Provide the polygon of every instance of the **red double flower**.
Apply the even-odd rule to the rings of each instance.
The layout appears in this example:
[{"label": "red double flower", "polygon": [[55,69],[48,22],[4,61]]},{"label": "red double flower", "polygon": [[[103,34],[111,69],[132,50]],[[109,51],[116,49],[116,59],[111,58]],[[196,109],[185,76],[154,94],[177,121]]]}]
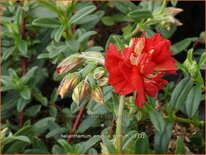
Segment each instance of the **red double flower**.
[{"label": "red double flower", "polygon": [[105,65],[109,73],[109,82],[114,88],[115,92],[121,95],[125,95],[129,94],[133,92],[135,95],[135,103],[137,107],[142,108],[143,104],[146,100],[146,94],[152,97],[154,97],[157,93],[167,82],[166,80],[162,79],[162,76],[168,73],[175,73],[176,67],[175,63],[175,59],[171,57],[170,45],[171,45],[170,41],[161,37],[159,33],[150,38],[146,38],[144,33],[141,38],[133,38],[131,41],[129,46],[124,48],[122,52],[119,52],[116,46],[112,44],[109,45],[109,49],[106,52]]}]

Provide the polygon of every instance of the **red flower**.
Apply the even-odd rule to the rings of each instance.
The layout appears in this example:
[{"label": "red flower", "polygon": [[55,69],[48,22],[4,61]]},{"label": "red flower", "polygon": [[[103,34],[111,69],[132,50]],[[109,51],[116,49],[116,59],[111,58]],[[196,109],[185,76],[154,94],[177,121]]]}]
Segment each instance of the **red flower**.
[{"label": "red flower", "polygon": [[162,76],[168,73],[175,73],[176,68],[175,61],[171,56],[170,45],[170,41],[161,37],[159,33],[150,38],[145,38],[144,33],[141,38],[133,38],[130,43],[129,47],[123,49],[122,53],[119,52],[115,45],[111,44],[110,43],[109,48],[106,52],[105,65],[109,73],[109,82],[114,88],[115,92],[121,95],[126,95],[135,92],[136,96],[135,102],[136,106],[142,108],[143,104],[146,100],[145,94],[150,95],[148,96],[154,97],[157,93],[167,82],[166,80],[162,79]]}]

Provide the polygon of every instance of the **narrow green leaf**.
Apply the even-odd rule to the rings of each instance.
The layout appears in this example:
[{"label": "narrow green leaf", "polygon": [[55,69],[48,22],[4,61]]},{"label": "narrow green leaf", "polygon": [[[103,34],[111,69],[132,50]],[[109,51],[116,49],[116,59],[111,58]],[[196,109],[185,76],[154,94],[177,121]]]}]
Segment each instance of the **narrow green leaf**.
[{"label": "narrow green leaf", "polygon": [[201,100],[201,96],[202,88],[197,85],[195,86],[190,90],[186,100],[186,112],[189,117],[190,117],[194,116],[197,111]]},{"label": "narrow green leaf", "polygon": [[29,102],[29,101],[22,98],[19,98],[17,102],[17,110],[18,112],[22,112],[23,110]]},{"label": "narrow green leaf", "polygon": [[193,39],[191,38],[187,38],[179,42],[172,45],[171,48],[170,48],[173,54],[174,55],[178,54],[183,51],[187,48],[188,48],[191,43],[192,43]]},{"label": "narrow green leaf", "polygon": [[178,110],[185,101],[189,92],[192,87],[193,83],[191,79],[189,78],[191,77],[186,77],[179,83],[178,83],[172,94],[171,99],[171,108],[176,109],[174,110]]},{"label": "narrow green leaf", "polygon": [[79,52],[80,45],[78,41],[74,39],[69,39],[71,40],[66,41],[67,46],[72,49],[72,50],[77,52],[78,50]]},{"label": "narrow green leaf", "polygon": [[112,142],[111,142],[107,136],[103,135],[101,136],[103,143],[107,149],[110,154],[118,154],[118,153],[115,147]]},{"label": "narrow green leaf", "polygon": [[71,23],[75,23],[80,20],[87,15],[93,12],[96,8],[94,5],[90,5],[92,6],[88,6],[83,8],[77,12],[77,13],[73,15],[69,21]]},{"label": "narrow green leaf", "polygon": [[101,137],[99,136],[95,136],[93,137],[92,137],[88,140],[82,143],[79,148],[81,154],[86,154],[89,149],[101,140]]},{"label": "narrow green leaf", "polygon": [[74,151],[71,145],[67,143],[68,142],[62,139],[61,139],[59,140],[58,141],[58,142],[64,149],[66,153],[73,153]]},{"label": "narrow green leaf", "polygon": [[52,18],[45,17],[42,17],[38,18],[34,20],[33,20],[32,24],[37,26],[46,27],[54,28],[58,28],[60,25],[59,21],[56,20]]},{"label": "narrow green leaf", "polygon": [[110,16],[104,16],[101,21],[102,21],[103,24],[107,26],[111,26],[115,24],[115,23],[114,19]]},{"label": "narrow green leaf", "polygon": [[21,79],[23,84],[26,84],[33,76],[35,72],[38,67],[36,65],[34,68],[33,66],[30,70],[29,68],[29,71],[27,71],[26,75],[24,75]]},{"label": "narrow green leaf", "polygon": [[5,145],[12,142],[16,140],[18,140],[29,143],[31,142],[29,138],[25,136],[10,136],[6,138],[5,138],[2,143],[4,145]]},{"label": "narrow green leaf", "polygon": [[135,149],[135,154],[148,154],[149,152],[149,142],[148,138],[146,134],[144,134],[144,137],[141,137],[136,140],[136,142],[135,146],[136,144]]},{"label": "narrow green leaf", "polygon": [[18,48],[20,52],[23,56],[27,56],[28,48],[27,42],[24,40],[19,40],[18,43]]},{"label": "narrow green leaf", "polygon": [[149,10],[139,9],[135,9],[137,10],[134,10],[128,13],[128,17],[129,17],[137,21],[141,21],[140,20],[149,18],[153,18],[152,12]]},{"label": "narrow green leaf", "polygon": [[63,23],[58,29],[56,32],[54,36],[54,40],[57,42],[59,42],[63,33],[66,28],[66,27]]},{"label": "narrow green leaf", "polygon": [[115,2],[111,2],[118,10],[125,14],[129,13],[131,9],[132,10],[136,10],[137,9],[135,5],[134,3],[133,5],[133,3],[129,1],[124,1],[126,2],[122,1],[113,1]]},{"label": "narrow green leaf", "polygon": [[78,38],[78,42],[80,43],[91,36],[97,33],[96,31],[89,31],[83,34],[83,35]]},{"label": "narrow green leaf", "polygon": [[51,131],[46,135],[46,138],[49,138],[60,134],[68,132],[68,129],[63,127],[59,128],[58,128]]},{"label": "narrow green leaf", "polygon": [[25,115],[32,117],[36,115],[40,110],[41,109],[41,105],[33,105],[35,106],[28,107],[25,112]]},{"label": "narrow green leaf", "polygon": [[148,113],[149,113],[150,118],[156,130],[161,133],[164,131],[165,126],[165,122],[163,118],[162,114],[156,111],[155,112],[155,108],[154,110],[151,105],[147,104],[145,104],[145,108],[146,108]]},{"label": "narrow green leaf", "polygon": [[175,154],[185,154],[186,153],[184,141],[181,137],[178,136],[176,142]]},{"label": "narrow green leaf", "polygon": [[31,92],[30,88],[23,88],[20,92],[21,97],[26,100],[30,100],[31,96]]}]

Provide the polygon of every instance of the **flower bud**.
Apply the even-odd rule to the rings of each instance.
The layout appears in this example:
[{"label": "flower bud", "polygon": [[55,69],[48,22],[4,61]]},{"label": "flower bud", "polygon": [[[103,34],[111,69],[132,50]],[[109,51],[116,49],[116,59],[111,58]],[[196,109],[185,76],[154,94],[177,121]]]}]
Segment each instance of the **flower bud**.
[{"label": "flower bud", "polygon": [[99,103],[103,104],[104,102],[104,98],[102,89],[98,86],[97,85],[93,87],[90,94],[92,99],[96,102]]},{"label": "flower bud", "polygon": [[85,60],[86,58],[86,63],[94,63],[92,62],[98,63],[104,65],[104,57],[103,57],[101,52],[83,52],[82,55],[83,53]]},{"label": "flower bud", "polygon": [[80,81],[80,77],[76,74],[78,73],[71,73],[67,75],[66,75],[61,82],[59,87],[58,89],[58,93],[61,97],[62,98],[63,98],[65,94],[73,90]]},{"label": "flower bud", "polygon": [[170,15],[174,16],[178,14],[184,10],[180,8],[171,7],[167,7],[166,10]]},{"label": "flower bud", "polygon": [[84,60],[84,59],[81,54],[76,54],[72,55],[62,61],[57,67],[57,73],[60,74],[69,72],[77,69],[83,64]]},{"label": "flower bud", "polygon": [[84,52],[83,54],[88,57],[92,57],[105,59],[103,58],[105,57],[103,57],[101,52]]},{"label": "flower bud", "polygon": [[90,88],[89,84],[83,81],[79,83],[74,89],[72,96],[73,101],[74,101],[79,105],[82,101],[88,97],[90,92]]},{"label": "flower bud", "polygon": [[64,0],[62,1],[56,1],[56,3],[57,7],[63,11],[67,11],[66,10],[72,2],[72,0]]},{"label": "flower bud", "polygon": [[105,74],[106,71],[105,70],[103,67],[99,67],[95,69],[94,72],[93,77],[94,75],[94,79],[98,79],[102,78]]},{"label": "flower bud", "polygon": [[100,86],[103,86],[107,84],[108,82],[108,78],[107,77],[103,77],[97,80],[97,84]]}]

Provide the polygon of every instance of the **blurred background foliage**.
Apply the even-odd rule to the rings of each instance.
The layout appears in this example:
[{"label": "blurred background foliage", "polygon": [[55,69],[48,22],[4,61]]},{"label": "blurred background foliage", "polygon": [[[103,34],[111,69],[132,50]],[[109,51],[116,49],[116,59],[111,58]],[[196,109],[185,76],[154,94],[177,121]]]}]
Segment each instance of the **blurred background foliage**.
[{"label": "blurred background foliage", "polygon": [[[148,98],[148,104],[142,109],[135,108],[133,99],[128,95],[123,118],[123,152],[132,154],[173,153],[181,154],[188,153],[204,153],[204,130],[204,67],[205,61],[204,46],[205,42],[204,27],[204,2],[181,2],[173,1],[109,2],[51,1],[1,1],[1,14],[2,18],[1,27],[1,47],[2,51],[1,64],[1,97],[1,152],[6,154],[19,153],[32,154],[48,153],[61,154],[69,153],[78,154],[117,153],[115,146],[115,121],[118,105],[118,97],[107,84],[108,75],[103,65],[104,51],[112,41],[120,50],[129,42],[132,37],[139,36],[145,31],[148,38],[158,32],[164,37],[170,39],[172,43],[171,50],[173,55],[177,60],[178,71],[177,75],[164,77],[170,81],[164,89],[160,92],[156,98]],[[85,60],[75,59],[76,67],[68,73],[57,74],[56,68],[66,57],[80,57]],[[87,80],[92,88],[90,93],[82,98],[77,97],[80,93],[78,89]],[[64,89],[68,78],[79,79],[72,86],[70,92]],[[66,134],[90,135],[86,137],[69,139],[62,136]],[[79,112],[84,114],[77,127],[73,126]],[[65,96],[62,100],[56,92]],[[142,133],[144,137],[137,137]]]}]

